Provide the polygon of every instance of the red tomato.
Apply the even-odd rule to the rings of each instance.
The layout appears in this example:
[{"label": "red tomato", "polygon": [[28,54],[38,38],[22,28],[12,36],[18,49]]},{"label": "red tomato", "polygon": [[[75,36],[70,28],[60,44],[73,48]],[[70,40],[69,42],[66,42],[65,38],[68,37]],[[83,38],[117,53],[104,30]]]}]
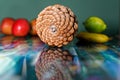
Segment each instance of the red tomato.
[{"label": "red tomato", "polygon": [[13,26],[12,31],[13,35],[16,36],[20,37],[27,36],[27,34],[28,34],[30,30],[30,26],[28,21],[26,21],[28,20],[24,18],[20,18],[16,20]]},{"label": "red tomato", "polygon": [[15,21],[13,18],[7,17],[3,19],[0,26],[2,33],[9,35],[13,34],[12,33],[12,28]]}]

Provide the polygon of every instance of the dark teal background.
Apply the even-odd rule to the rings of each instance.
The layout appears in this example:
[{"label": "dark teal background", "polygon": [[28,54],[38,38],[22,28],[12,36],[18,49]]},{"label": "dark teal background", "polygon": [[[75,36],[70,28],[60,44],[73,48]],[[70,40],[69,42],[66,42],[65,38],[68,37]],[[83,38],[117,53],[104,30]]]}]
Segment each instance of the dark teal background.
[{"label": "dark teal background", "polygon": [[105,32],[106,34],[111,35],[116,35],[118,34],[120,19],[119,13],[120,15],[119,6],[119,2],[120,4],[119,0],[0,0],[0,21],[5,17],[22,18],[20,17],[24,18],[28,18],[26,19],[30,20],[37,17],[38,13],[43,9],[48,6],[53,4],[57,4],[56,3],[64,5],[72,9],[72,10],[75,14],[77,17],[79,24],[79,31],[83,31],[85,30],[83,25],[82,24],[83,21],[90,16],[96,16],[100,17],[105,21],[108,26],[107,30]]}]

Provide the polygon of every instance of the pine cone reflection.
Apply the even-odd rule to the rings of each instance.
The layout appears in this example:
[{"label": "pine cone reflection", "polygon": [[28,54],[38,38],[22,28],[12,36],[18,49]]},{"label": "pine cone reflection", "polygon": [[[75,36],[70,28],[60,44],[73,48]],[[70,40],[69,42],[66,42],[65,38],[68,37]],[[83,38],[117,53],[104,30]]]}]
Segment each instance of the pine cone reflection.
[{"label": "pine cone reflection", "polygon": [[74,14],[71,10],[71,9],[66,7],[62,5],[57,4],[55,5],[46,7],[44,10],[39,13],[36,23],[36,30],[38,35],[42,41],[51,46],[56,46],[60,47],[64,45],[66,45],[71,41],[73,40],[74,35],[78,28],[78,25]]},{"label": "pine cone reflection", "polygon": [[64,50],[64,51],[58,48],[56,49],[57,48],[53,48],[43,51],[39,57],[35,66],[36,75],[38,79],[39,80],[72,80],[72,78],[68,68],[69,63],[71,63],[73,59],[72,55],[71,54],[70,55],[68,51]]}]

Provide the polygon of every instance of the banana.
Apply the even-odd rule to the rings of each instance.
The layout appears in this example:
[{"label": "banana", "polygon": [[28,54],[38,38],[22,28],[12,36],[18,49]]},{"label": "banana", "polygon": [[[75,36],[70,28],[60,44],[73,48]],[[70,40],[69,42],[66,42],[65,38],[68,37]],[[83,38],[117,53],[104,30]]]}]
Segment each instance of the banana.
[{"label": "banana", "polygon": [[110,39],[107,35],[99,33],[95,33],[85,32],[80,32],[77,36],[78,39],[83,39],[91,42],[100,43],[104,43],[109,41]]}]

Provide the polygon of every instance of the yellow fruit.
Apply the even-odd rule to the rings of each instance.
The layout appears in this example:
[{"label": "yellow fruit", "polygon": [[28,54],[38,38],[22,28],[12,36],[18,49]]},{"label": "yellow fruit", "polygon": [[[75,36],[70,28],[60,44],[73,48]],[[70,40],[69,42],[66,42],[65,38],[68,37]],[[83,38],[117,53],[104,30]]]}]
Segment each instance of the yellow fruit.
[{"label": "yellow fruit", "polygon": [[94,33],[86,32],[81,32],[76,36],[79,38],[84,39],[91,42],[100,43],[104,43],[109,41],[110,39],[107,35],[98,33]]},{"label": "yellow fruit", "polygon": [[105,29],[106,31],[107,26],[104,21],[100,18],[95,16],[90,16],[92,17],[87,18],[83,24],[84,25],[86,30],[89,32],[100,33],[104,31]]}]

